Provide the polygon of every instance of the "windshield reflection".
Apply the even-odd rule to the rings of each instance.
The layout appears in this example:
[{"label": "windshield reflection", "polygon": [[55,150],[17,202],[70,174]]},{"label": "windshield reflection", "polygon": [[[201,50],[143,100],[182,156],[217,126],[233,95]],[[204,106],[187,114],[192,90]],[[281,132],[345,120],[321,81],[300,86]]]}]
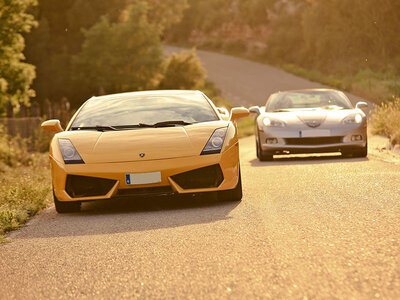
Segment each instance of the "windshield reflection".
[{"label": "windshield reflection", "polygon": [[272,95],[267,103],[267,107],[266,111],[271,112],[281,112],[293,110],[304,109],[331,109],[329,110],[338,109],[351,109],[352,107],[350,102],[344,94],[333,91],[295,91],[293,92],[286,92],[274,94]]},{"label": "windshield reflection", "polygon": [[194,123],[212,121],[218,120],[218,117],[205,97],[198,93],[187,93],[183,94],[161,95],[120,95],[113,98],[107,97],[88,100],[75,119],[71,127],[86,127],[107,126],[117,127],[118,126],[142,124],[152,124],[171,121],[182,121],[182,123]]}]

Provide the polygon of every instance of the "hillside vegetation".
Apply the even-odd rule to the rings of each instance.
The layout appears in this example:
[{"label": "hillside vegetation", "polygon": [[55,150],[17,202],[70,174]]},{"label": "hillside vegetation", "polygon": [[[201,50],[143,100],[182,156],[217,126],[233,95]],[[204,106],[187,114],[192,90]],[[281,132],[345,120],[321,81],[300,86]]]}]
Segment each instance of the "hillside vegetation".
[{"label": "hillside vegetation", "polygon": [[348,90],[378,103],[384,100],[391,100],[393,95],[400,96],[400,36],[397,31],[400,26],[400,2],[389,0],[376,1],[372,0],[286,0],[231,0],[221,1],[203,0],[188,0],[189,6],[184,12],[182,21],[171,28],[167,35],[170,42],[187,44],[252,58],[277,65],[299,75],[343,89]]}]

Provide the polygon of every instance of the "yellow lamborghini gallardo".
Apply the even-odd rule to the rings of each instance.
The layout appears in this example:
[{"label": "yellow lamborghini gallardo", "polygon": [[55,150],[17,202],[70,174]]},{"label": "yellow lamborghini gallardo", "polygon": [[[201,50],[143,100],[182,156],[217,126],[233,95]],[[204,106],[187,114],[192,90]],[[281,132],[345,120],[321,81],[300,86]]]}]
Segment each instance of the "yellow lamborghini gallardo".
[{"label": "yellow lamborghini gallardo", "polygon": [[145,91],[110,95],[92,98],[86,101],[75,114],[64,132],[58,120],[45,121],[42,125],[43,130],[56,132],[50,146],[50,157],[55,206],[58,213],[80,211],[81,202],[102,199],[151,195],[193,194],[208,192],[216,193],[221,200],[241,201],[242,196],[237,129],[235,120],[249,115],[247,108],[233,108],[229,114],[225,109],[215,107],[211,100],[200,91]]}]

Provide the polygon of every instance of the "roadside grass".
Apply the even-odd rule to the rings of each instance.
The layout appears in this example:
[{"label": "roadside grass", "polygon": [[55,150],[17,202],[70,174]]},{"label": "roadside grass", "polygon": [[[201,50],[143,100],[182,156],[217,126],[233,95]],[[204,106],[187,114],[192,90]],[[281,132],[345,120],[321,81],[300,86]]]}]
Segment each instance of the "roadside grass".
[{"label": "roadside grass", "polygon": [[400,144],[400,97],[396,97],[391,101],[385,102],[375,108],[371,118],[373,130],[372,131],[373,134],[378,134],[388,136],[392,145]]},{"label": "roadside grass", "polygon": [[6,241],[4,234],[23,225],[28,219],[50,203],[51,193],[49,163],[47,154],[39,153],[30,153],[27,151],[26,140],[18,138],[9,138],[5,133],[3,128],[0,128],[0,243]]},{"label": "roadside grass", "polygon": [[250,117],[252,116],[239,120],[238,121],[238,134],[239,138],[241,138],[253,135],[254,133],[254,117]]}]

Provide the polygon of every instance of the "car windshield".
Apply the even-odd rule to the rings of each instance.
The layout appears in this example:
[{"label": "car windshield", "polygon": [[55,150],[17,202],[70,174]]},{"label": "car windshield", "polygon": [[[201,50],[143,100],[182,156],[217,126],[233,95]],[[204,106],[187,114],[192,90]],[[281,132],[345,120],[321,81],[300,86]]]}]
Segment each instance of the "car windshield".
[{"label": "car windshield", "polygon": [[155,94],[132,94],[101,97],[87,101],[71,125],[71,129],[88,129],[115,130],[116,128],[131,127],[149,127],[156,124],[158,125],[171,126],[219,120],[211,105],[203,95],[199,93]]},{"label": "car windshield", "polygon": [[352,107],[351,103],[343,93],[334,91],[294,91],[292,92],[287,92],[277,93],[272,95],[267,102],[266,109],[267,112],[282,111],[296,109],[313,109],[317,108],[330,109],[351,109]]}]

